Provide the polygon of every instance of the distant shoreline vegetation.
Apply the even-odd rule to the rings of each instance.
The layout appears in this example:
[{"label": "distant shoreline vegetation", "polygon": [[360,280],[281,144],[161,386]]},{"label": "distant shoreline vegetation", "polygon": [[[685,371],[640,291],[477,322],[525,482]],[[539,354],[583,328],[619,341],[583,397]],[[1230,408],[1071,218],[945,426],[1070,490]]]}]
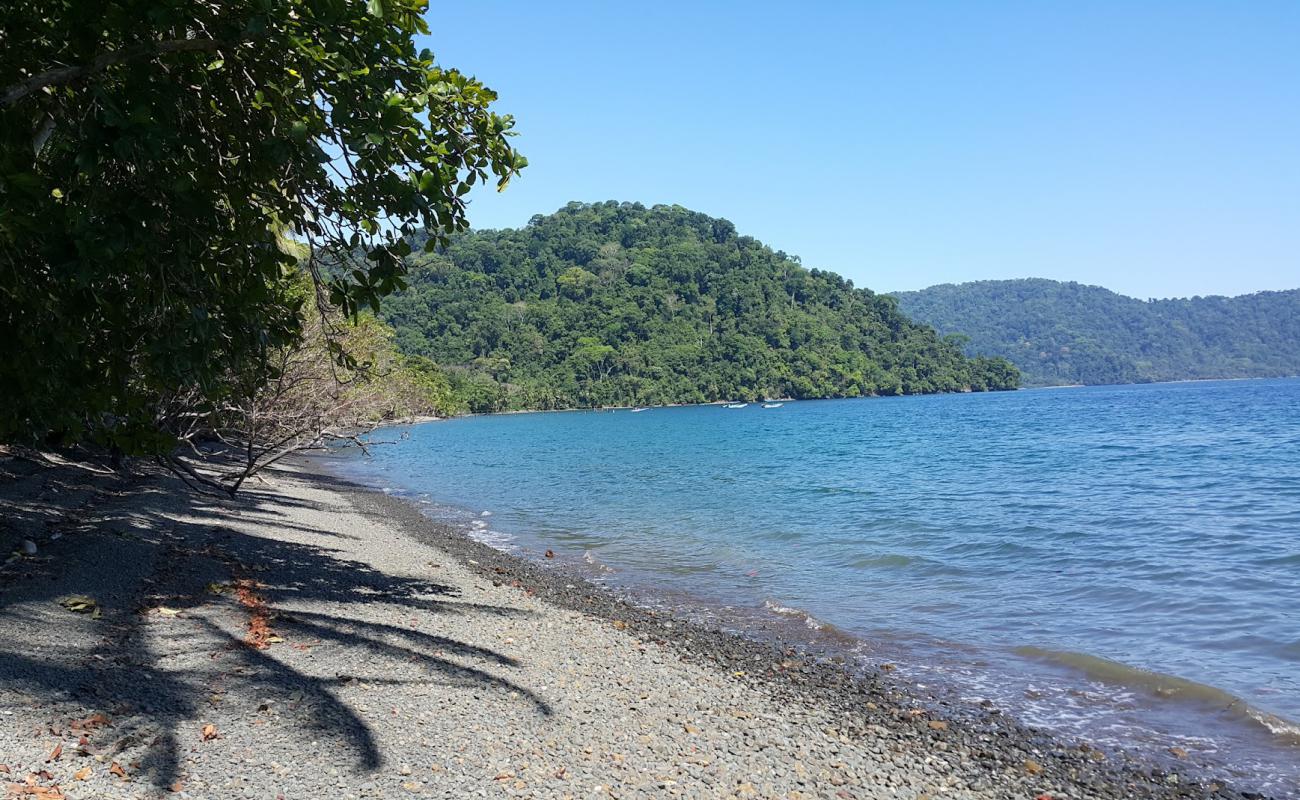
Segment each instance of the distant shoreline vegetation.
[{"label": "distant shoreline vegetation", "polygon": [[730,222],[678,207],[612,202],[571,204],[548,216],[537,215],[524,228],[467,232],[453,236],[446,246],[427,253],[413,240],[406,289],[386,299],[379,315],[396,330],[396,343],[407,355],[428,360],[442,371],[467,412],[687,404],[780,397],[806,399],[1015,389],[1021,376],[1006,358],[965,356],[960,339],[940,337],[931,327],[908,320],[893,298],[862,289],[833,273],[801,267],[797,259],[737,233]]},{"label": "distant shoreline vegetation", "polygon": [[1017,365],[1027,386],[1119,384],[1242,378],[1273,378],[1300,375],[1300,290],[1270,291],[1232,297],[1211,296],[1183,299],[1137,300],[1100,287],[1041,279],[1022,279],[937,285],[920,291],[895,293],[901,309],[912,318],[933,326],[943,334],[965,334],[968,352],[1003,357]]}]

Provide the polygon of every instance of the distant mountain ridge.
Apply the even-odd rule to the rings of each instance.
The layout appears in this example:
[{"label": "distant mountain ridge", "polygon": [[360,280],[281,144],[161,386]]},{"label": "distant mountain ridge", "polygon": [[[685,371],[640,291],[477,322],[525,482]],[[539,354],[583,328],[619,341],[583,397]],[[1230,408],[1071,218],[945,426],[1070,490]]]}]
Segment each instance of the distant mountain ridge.
[{"label": "distant mountain ridge", "polygon": [[445,249],[410,256],[409,288],[387,299],[381,312],[404,352],[429,359],[444,371],[469,409],[477,411],[682,403],[770,397],[821,398],[1005,389],[1018,387],[1019,373],[1004,359],[967,358],[959,345],[904,317],[893,299],[858,287],[834,273],[806,269],[790,257],[736,231],[731,222],[677,207],[608,202],[571,204],[516,229],[474,231],[455,236]]},{"label": "distant mountain ridge", "polygon": [[1196,379],[1281,377],[1300,374],[1300,290],[1269,291],[1232,297],[1215,296],[1142,301],[1095,286],[1044,279],[1019,279],[936,285],[920,291],[894,293],[901,310],[911,318],[935,327],[941,334],[965,334],[968,338],[967,353],[1006,357],[1019,368],[1027,385],[1104,384]]}]

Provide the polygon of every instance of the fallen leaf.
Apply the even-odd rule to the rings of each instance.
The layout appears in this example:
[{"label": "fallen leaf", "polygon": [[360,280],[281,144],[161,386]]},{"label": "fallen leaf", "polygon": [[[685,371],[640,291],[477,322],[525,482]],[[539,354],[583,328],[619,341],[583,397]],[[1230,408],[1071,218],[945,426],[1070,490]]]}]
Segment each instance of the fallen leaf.
[{"label": "fallen leaf", "polygon": [[201,732],[202,740],[205,741],[209,741],[218,738],[218,732],[216,726],[213,724],[209,723],[202,726]]},{"label": "fallen leaf", "polygon": [[87,765],[76,771],[73,776],[75,780],[80,781],[86,780],[91,776],[92,772],[91,766]]},{"label": "fallen leaf", "polygon": [[109,718],[101,713],[96,713],[83,720],[75,720],[71,722],[69,727],[75,730],[93,730],[97,728],[108,726],[111,724]]},{"label": "fallen leaf", "polygon": [[184,790],[184,786],[182,782],[178,780],[172,784],[169,788],[172,793],[178,793]]},{"label": "fallen leaf", "polygon": [[615,629],[620,630],[624,630],[627,628],[627,624],[621,620],[615,620],[612,624]]},{"label": "fallen leaf", "polygon": [[50,763],[59,759],[63,751],[63,747],[61,743],[55,745],[55,747],[46,760],[46,763]]},{"label": "fallen leaf", "polygon": [[116,762],[112,762],[109,768],[109,773],[125,779],[128,777],[124,769]]},{"label": "fallen leaf", "polygon": [[8,765],[0,764],[0,773],[7,774],[11,774],[11,769]]},{"label": "fallen leaf", "polygon": [[58,603],[66,609],[75,613],[92,613],[96,611],[98,607],[97,601],[93,598],[82,595],[71,595],[59,599]]},{"label": "fallen leaf", "polygon": [[930,721],[928,724],[929,728],[936,730],[948,730],[948,723],[944,721]]},{"label": "fallen leaf", "polygon": [[1026,773],[1033,775],[1037,775],[1043,773],[1043,766],[1031,758],[1024,761],[1023,767]]},{"label": "fallen leaf", "polygon": [[34,774],[40,778],[40,779],[48,781],[53,780],[53,775],[47,770],[42,769]]}]

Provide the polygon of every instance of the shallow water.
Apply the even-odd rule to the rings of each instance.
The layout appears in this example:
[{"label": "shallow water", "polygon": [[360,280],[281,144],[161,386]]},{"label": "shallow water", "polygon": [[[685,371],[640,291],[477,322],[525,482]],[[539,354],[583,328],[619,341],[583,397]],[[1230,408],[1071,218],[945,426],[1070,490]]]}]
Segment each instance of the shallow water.
[{"label": "shallow water", "polygon": [[1171,746],[1279,795],[1300,794],[1300,710],[1300,379],[1039,390],[1010,393],[788,403],[779,409],[702,407],[479,417],[387,430],[380,438],[407,437],[342,463],[343,471],[409,496],[497,544],[536,552],[546,548],[648,601],[677,605],[735,626],[793,619],[814,639],[834,630],[844,648],[867,661],[892,660],[910,677],[968,698],[986,698],[1027,720],[1100,743],[1162,753]]}]

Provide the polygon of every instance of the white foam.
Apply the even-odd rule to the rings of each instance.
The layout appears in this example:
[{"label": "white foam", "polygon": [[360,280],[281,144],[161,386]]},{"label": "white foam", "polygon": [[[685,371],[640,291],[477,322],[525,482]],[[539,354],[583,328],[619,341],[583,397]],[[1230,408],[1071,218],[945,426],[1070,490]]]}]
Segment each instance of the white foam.
[{"label": "white foam", "polygon": [[599,561],[591,550],[585,550],[582,557],[585,563],[590,565],[600,572],[611,573],[615,571],[612,568]]},{"label": "white foam", "polygon": [[764,603],[765,608],[774,613],[786,616],[806,616],[803,612],[798,609],[777,604],[770,600],[765,600]]},{"label": "white foam", "polygon": [[821,630],[825,627],[825,623],[802,610],[797,608],[782,605],[769,599],[764,601],[764,607],[771,612],[782,616],[797,617],[802,619],[806,627],[815,631]]},{"label": "white foam", "polygon": [[1295,724],[1271,714],[1264,712],[1252,707],[1247,707],[1246,712],[1250,717],[1263,726],[1273,735],[1300,740],[1300,725]]},{"label": "white foam", "polygon": [[484,527],[476,527],[467,532],[470,538],[495,549],[505,551],[517,550],[514,537],[503,532],[497,531]]}]

